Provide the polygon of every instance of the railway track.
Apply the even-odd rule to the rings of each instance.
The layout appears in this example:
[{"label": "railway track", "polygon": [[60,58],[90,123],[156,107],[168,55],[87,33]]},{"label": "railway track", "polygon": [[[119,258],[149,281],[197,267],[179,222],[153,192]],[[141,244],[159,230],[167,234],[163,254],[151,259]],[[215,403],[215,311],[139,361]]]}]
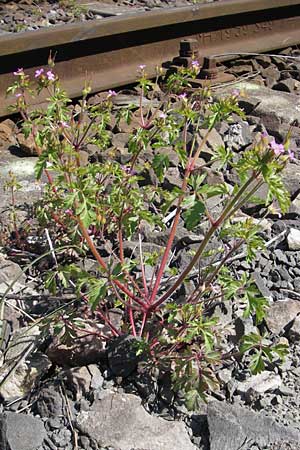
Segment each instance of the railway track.
[{"label": "railway track", "polygon": [[[192,51],[198,50],[200,59],[204,56],[224,55],[218,59],[225,59],[227,53],[265,52],[300,43],[300,0],[227,0],[223,2],[200,4],[187,7],[139,13],[80,23],[33,31],[28,31],[16,34],[0,34],[0,116],[8,115],[8,107],[13,99],[5,96],[6,89],[12,82],[12,72],[18,67],[22,67],[32,74],[38,67],[45,66],[50,52],[55,56],[57,73],[70,96],[74,98],[80,96],[85,79],[89,81],[94,92],[129,84],[135,81],[137,68],[141,63],[146,65],[149,76],[154,76],[156,67],[163,64],[167,66],[179,53],[180,41],[185,40],[192,40]],[[186,53],[181,49],[182,57],[190,56],[189,48]]]}]

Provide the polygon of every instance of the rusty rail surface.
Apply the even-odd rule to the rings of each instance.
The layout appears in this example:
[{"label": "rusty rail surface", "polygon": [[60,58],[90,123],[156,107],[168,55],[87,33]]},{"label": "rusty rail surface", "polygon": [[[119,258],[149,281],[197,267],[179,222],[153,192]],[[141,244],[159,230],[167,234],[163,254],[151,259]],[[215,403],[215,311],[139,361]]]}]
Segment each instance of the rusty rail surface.
[{"label": "rusty rail surface", "polygon": [[180,41],[184,39],[196,39],[200,55],[207,56],[233,52],[266,52],[300,43],[300,0],[226,0],[222,2],[195,5],[195,6],[154,11],[127,16],[116,17],[15,34],[5,34],[0,36],[0,116],[6,115],[12,99],[5,95],[6,89],[12,82],[12,72],[18,67],[22,67],[32,74],[37,67],[46,66],[50,51],[56,55],[56,69],[68,94],[73,98],[80,96],[85,80],[89,81],[94,92],[128,84],[136,80],[138,64],[146,64],[148,76],[153,76],[156,67],[171,60],[178,54]]}]

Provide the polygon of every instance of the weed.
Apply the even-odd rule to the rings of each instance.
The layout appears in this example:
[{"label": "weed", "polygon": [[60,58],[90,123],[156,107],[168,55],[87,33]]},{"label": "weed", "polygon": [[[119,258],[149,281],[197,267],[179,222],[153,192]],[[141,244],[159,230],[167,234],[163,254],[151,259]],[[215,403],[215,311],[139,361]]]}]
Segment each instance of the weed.
[{"label": "weed", "polygon": [[[217,390],[216,368],[227,359],[234,360],[246,353],[251,356],[250,368],[255,374],[262,370],[266,363],[283,358],[287,348],[280,344],[271,344],[261,332],[261,326],[268,304],[255,287],[248,273],[236,279],[226,262],[244,245],[250,262],[263,246],[258,225],[250,218],[237,224],[233,219],[242,206],[249,201],[264,183],[268,188],[266,204],[270,206],[275,198],[283,211],[288,210],[289,198],[280,175],[291,155],[288,151],[288,141],[280,147],[268,135],[262,135],[243,152],[234,153],[223,147],[215,148],[213,157],[206,163],[199,159],[216,124],[230,119],[232,113],[244,116],[238,105],[238,93],[214,101],[208,88],[190,92],[190,79],[196,76],[199,66],[195,61],[191,68],[180,70],[165,80],[163,93],[159,88],[160,71],[156,81],[148,80],[145,65],[139,67],[140,106],[119,108],[116,125],[139,118],[139,125],[132,127],[128,144],[128,163],[122,164],[115,159],[115,152],[110,150],[114,91],[110,91],[98,105],[89,105],[90,86],[85,86],[78,106],[74,107],[52,69],[36,71],[35,80],[31,80],[21,68],[15,72],[16,80],[8,91],[16,96],[16,108],[23,117],[23,131],[26,136],[33,135],[39,157],[35,172],[38,179],[45,173],[48,180],[44,201],[39,210],[40,221],[81,249],[81,253],[94,257],[98,265],[98,274],[92,274],[75,264],[62,263],[47,275],[46,287],[54,292],[72,281],[79,296],[90,309],[89,321],[94,320],[98,335],[106,339],[130,333],[136,338],[137,353],[143,354],[146,364],[167,368],[172,371],[175,388],[185,390],[188,408],[195,408],[208,390]],[[244,310],[244,317],[253,317],[258,331],[245,336],[228,351],[225,337],[228,332],[214,311],[219,303],[234,302]],[[181,220],[188,231],[204,230],[204,235],[185,267],[173,265],[172,257],[177,230]],[[162,253],[144,252],[143,236],[145,227],[169,233]],[[207,174],[212,163],[219,171],[224,168],[235,171],[240,180],[233,188],[224,182],[208,183]],[[48,94],[48,109],[28,112],[28,96],[45,90]],[[102,163],[82,164],[80,154],[90,143],[96,144],[103,156]],[[172,160],[176,155],[182,179],[180,187],[172,186],[165,180]],[[63,325],[55,329],[74,335],[79,322],[75,312],[72,316],[62,318]],[[219,237],[219,246],[215,251],[215,262],[204,266],[199,263],[206,261],[208,244],[215,237]],[[113,308],[121,310],[124,317],[119,327],[111,322],[109,311]],[[221,212],[215,213],[209,207],[209,200],[217,195],[221,198]],[[137,241],[137,255],[124,252],[125,241]],[[153,184],[146,181],[146,175],[152,169],[157,179]],[[193,287],[179,298],[179,292],[188,281]],[[111,331],[108,335],[103,332],[103,324]],[[169,154],[160,150],[171,147]],[[144,107],[144,97],[151,100]]]}]

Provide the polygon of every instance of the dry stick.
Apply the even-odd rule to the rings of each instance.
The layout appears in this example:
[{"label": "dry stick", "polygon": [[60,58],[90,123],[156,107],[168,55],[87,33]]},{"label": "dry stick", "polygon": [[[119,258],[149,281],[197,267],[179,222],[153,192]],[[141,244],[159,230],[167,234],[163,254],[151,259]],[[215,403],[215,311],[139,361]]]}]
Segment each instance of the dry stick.
[{"label": "dry stick", "polygon": [[73,420],[74,420],[70,406],[69,400],[67,396],[65,388],[63,382],[60,383],[62,384],[58,387],[60,387],[61,395],[64,396],[66,404],[66,408],[67,416],[71,430],[73,434],[74,442],[74,450],[78,450],[78,434],[73,425]]},{"label": "dry stick", "polygon": [[[17,306],[10,303],[9,301],[5,300],[4,299],[4,303],[10,308],[15,310],[19,312],[25,316],[33,322],[34,322],[35,319],[25,311]],[[18,298],[20,297],[15,296]]]},{"label": "dry stick", "polygon": [[[227,53],[212,55],[212,57],[216,58],[224,56],[261,56],[263,55],[259,53],[243,52],[229,52]],[[264,53],[263,56],[273,57],[285,59],[298,60],[299,62],[299,56],[293,56],[273,54],[268,54]]]},{"label": "dry stick", "polygon": [[294,296],[300,299],[300,293],[298,293],[294,291],[292,291],[288,289],[282,289],[282,291],[289,293],[293,296]]},{"label": "dry stick", "polygon": [[19,367],[23,360],[25,360],[28,355],[30,354],[33,349],[35,345],[35,342],[33,342],[27,347],[25,349],[21,354],[19,359],[15,362],[11,368],[12,369],[9,369],[8,373],[4,375],[4,376],[0,382],[0,387],[1,387],[6,383],[8,379],[16,370]]}]

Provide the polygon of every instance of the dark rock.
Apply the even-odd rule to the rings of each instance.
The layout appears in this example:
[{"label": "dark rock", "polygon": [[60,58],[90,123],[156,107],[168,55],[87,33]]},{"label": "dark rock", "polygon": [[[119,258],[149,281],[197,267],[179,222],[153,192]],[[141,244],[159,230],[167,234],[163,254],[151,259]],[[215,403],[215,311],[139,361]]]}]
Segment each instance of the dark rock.
[{"label": "dark rock", "polygon": [[252,275],[252,279],[253,278],[258,289],[263,296],[269,299],[273,298],[272,297],[272,294],[270,290],[268,289],[264,280],[261,276],[256,270]]},{"label": "dark rock", "polygon": [[[84,329],[78,333],[79,335],[77,339],[73,341],[72,345],[67,345],[57,342],[53,342],[49,347],[47,351],[47,355],[52,362],[60,366],[65,367],[83,366],[99,362],[104,358],[105,354],[103,339],[95,335],[87,335],[87,329]],[[104,328],[105,333],[109,335],[110,331]]]},{"label": "dark rock", "polygon": [[65,449],[69,443],[71,443],[72,436],[71,431],[65,428],[61,428],[63,429],[58,430],[53,433],[52,432],[51,438],[52,442],[58,447]]},{"label": "dark rock", "polygon": [[282,173],[282,176],[284,183],[292,198],[295,198],[300,191],[300,186],[299,182],[300,174],[300,165],[295,164],[291,163],[287,163],[286,167],[285,168]]},{"label": "dark rock", "polygon": [[64,404],[64,400],[60,393],[57,385],[51,385],[43,387],[40,391],[39,396],[36,402],[35,407],[36,412],[42,417],[54,418],[64,416],[65,411]]},{"label": "dark rock", "polygon": [[300,318],[298,315],[293,322],[291,327],[288,331],[288,337],[289,341],[295,343],[295,342],[299,342],[300,338]]},{"label": "dark rock", "polygon": [[295,91],[297,83],[299,83],[299,82],[291,78],[287,78],[289,79],[283,80],[279,82],[273,86],[273,89],[276,90],[280,91],[293,93]]},{"label": "dark rock", "polygon": [[270,66],[272,62],[270,57],[265,55],[260,55],[255,58],[258,63],[265,69],[269,67]]},{"label": "dark rock", "polygon": [[284,267],[280,267],[276,269],[278,270],[278,271],[282,280],[289,281],[291,280],[291,278],[286,268]]},{"label": "dark rock", "polygon": [[181,188],[182,184],[182,177],[181,179],[180,173],[177,167],[169,167],[166,171],[163,186],[166,189],[171,190],[175,187]]},{"label": "dark rock", "polygon": [[230,148],[239,151],[243,150],[247,146],[253,141],[253,136],[250,128],[248,123],[244,121],[240,121],[239,123],[235,123],[229,126],[229,130],[224,137],[224,143]]},{"label": "dark rock", "polygon": [[[139,257],[139,242],[135,241],[124,241],[123,245],[124,253],[125,257]],[[162,255],[164,248],[161,246],[153,243],[143,242],[142,244],[142,248],[143,254],[147,253],[151,253],[152,254],[157,253],[158,255]]]},{"label": "dark rock", "polygon": [[0,414],[0,446],[1,450],[37,450],[42,444],[46,436],[46,432],[42,421],[29,415],[24,414],[10,413]]},{"label": "dark rock", "polygon": [[119,376],[126,377],[132,373],[137,367],[137,365],[140,359],[136,354],[138,349],[135,346],[136,340],[133,336],[125,335],[116,338],[108,344],[108,364],[114,375]]},{"label": "dark rock", "polygon": [[295,429],[278,425],[273,419],[238,406],[219,402],[213,402],[208,405],[208,420],[210,436],[210,450],[249,450],[254,443],[260,447],[269,448],[270,444],[278,442],[296,444],[300,441],[300,433]]}]

